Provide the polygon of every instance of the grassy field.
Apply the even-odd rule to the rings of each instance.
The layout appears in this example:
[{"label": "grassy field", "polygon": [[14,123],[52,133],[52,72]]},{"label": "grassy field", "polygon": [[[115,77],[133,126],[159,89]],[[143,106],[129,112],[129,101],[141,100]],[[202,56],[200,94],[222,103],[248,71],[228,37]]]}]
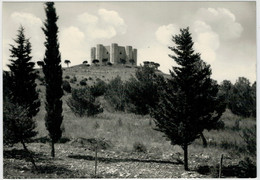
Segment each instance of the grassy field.
[{"label": "grassy field", "polygon": [[[27,159],[21,145],[18,144],[13,147],[4,147],[4,178],[94,178],[94,158],[95,154],[93,150],[97,142],[99,148],[98,153],[98,170],[97,177],[108,178],[207,178],[218,176],[218,166],[222,153],[224,156],[222,177],[238,177],[242,170],[238,163],[248,156],[254,160],[257,160],[255,156],[247,152],[247,145],[241,136],[246,128],[253,128],[256,124],[255,118],[242,118],[232,114],[228,109],[221,118],[225,124],[225,128],[220,130],[204,131],[204,134],[208,142],[208,148],[203,148],[201,139],[197,139],[193,144],[189,146],[189,166],[191,171],[185,172],[183,166],[183,150],[177,145],[173,146],[160,132],[154,130],[155,126],[153,120],[148,116],[142,116],[130,113],[116,112],[108,112],[107,110],[95,117],[77,117],[71,111],[65,102],[71,94],[66,94],[63,98],[63,114],[64,118],[62,126],[63,132],[63,141],[56,144],[56,159],[50,158],[50,148],[49,143],[44,141],[48,135],[44,123],[44,118],[45,112],[43,99],[40,111],[35,118],[37,125],[38,134],[35,142],[29,143],[28,148],[32,151],[40,170],[36,171],[32,170],[30,162]],[[73,75],[73,68],[65,70],[64,76],[69,74]],[[38,86],[43,98],[44,86]]]}]

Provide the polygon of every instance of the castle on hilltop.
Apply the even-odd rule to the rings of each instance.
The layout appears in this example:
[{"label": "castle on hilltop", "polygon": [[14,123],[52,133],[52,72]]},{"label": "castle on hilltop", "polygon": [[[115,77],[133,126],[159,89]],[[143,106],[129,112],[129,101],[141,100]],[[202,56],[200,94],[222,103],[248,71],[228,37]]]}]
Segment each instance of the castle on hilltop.
[{"label": "castle on hilltop", "polygon": [[99,60],[100,63],[107,63],[109,62],[113,64],[128,64],[137,65],[137,49],[133,49],[132,46],[125,46],[127,47],[119,46],[115,43],[112,43],[111,46],[104,46],[101,44],[97,44],[97,46],[91,48],[91,62],[96,59]]}]

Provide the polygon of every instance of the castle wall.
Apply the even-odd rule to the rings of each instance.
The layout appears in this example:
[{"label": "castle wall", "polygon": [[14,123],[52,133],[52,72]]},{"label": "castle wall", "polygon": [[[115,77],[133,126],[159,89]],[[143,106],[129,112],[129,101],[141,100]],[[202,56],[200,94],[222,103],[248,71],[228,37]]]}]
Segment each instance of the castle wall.
[{"label": "castle wall", "polygon": [[126,62],[129,63],[131,62],[129,60],[133,58],[132,46],[126,46],[126,57],[127,55]]},{"label": "castle wall", "polygon": [[133,58],[135,62],[135,65],[137,65],[137,49],[133,49]]},{"label": "castle wall", "polygon": [[121,63],[120,59],[124,59],[127,60],[126,54],[125,47],[119,46],[118,49],[119,49],[119,53],[117,61],[119,63]]},{"label": "castle wall", "polygon": [[118,56],[119,52],[118,45],[115,43],[114,42],[111,46],[110,57],[110,62],[113,63],[117,63]]},{"label": "castle wall", "polygon": [[97,44],[97,52],[96,50],[97,53],[96,58],[101,62],[103,58],[104,46],[101,44]]},{"label": "castle wall", "polygon": [[96,60],[96,47],[92,47],[91,50],[91,63],[95,58]]}]

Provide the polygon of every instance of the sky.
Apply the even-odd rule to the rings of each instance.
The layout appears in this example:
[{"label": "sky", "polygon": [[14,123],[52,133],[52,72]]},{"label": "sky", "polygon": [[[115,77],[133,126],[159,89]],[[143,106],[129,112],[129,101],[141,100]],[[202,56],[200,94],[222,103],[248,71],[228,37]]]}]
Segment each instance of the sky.
[{"label": "sky", "polygon": [[[216,80],[220,83],[224,80],[229,80],[234,84],[239,77],[247,77],[252,84],[256,79],[256,64],[257,60],[256,35],[256,2],[248,1],[242,2],[146,2],[55,2],[56,13],[59,17],[57,24],[59,28],[58,38],[60,45],[60,49],[62,62],[62,66],[67,67],[63,60],[67,59],[71,61],[71,66],[81,64],[85,60],[90,61],[90,48],[96,46],[96,44],[110,45],[113,43],[117,43],[121,46],[131,45],[138,50],[137,59],[137,65],[142,64],[143,61],[152,61],[160,64],[160,70],[167,74],[176,64],[168,55],[174,53],[167,47],[175,45],[172,41],[172,36],[180,33],[180,28],[184,28],[189,27],[194,43],[195,52],[200,53],[203,60],[212,66],[212,78]],[[15,44],[13,39],[15,39],[20,25],[24,26],[26,38],[29,38],[32,45],[32,54],[34,63],[44,58],[45,49],[44,45],[45,37],[41,28],[46,18],[43,2],[3,2],[2,7],[2,37],[3,41],[2,50],[3,69],[8,70],[6,65],[10,63],[10,44]]]}]

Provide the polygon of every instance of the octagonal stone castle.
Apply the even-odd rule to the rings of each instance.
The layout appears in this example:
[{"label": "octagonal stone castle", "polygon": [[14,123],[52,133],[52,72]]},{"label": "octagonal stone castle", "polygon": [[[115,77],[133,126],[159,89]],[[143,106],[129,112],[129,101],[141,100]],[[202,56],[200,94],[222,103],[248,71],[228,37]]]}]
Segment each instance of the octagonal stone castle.
[{"label": "octagonal stone castle", "polygon": [[130,64],[137,65],[137,49],[133,49],[132,46],[125,46],[127,47],[122,46],[118,46],[118,44],[114,43],[112,43],[111,46],[104,46],[101,44],[97,44],[97,46],[91,48],[91,61],[93,61],[95,59],[99,60],[100,63],[105,62],[109,62],[113,64],[122,64],[122,62],[125,62],[125,64]]}]

